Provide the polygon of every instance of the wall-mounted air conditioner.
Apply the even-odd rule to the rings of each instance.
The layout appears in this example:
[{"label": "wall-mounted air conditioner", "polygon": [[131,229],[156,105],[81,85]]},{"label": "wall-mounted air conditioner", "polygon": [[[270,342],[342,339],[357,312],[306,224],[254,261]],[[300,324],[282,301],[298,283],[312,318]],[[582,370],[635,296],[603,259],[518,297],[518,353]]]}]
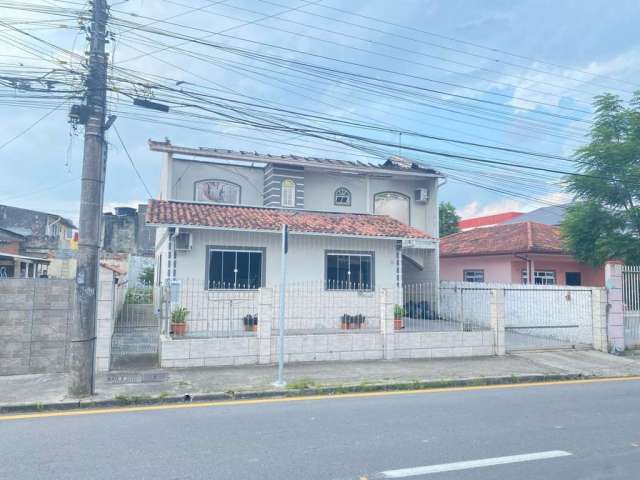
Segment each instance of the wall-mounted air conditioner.
[{"label": "wall-mounted air conditioner", "polygon": [[420,203],[424,203],[428,202],[429,198],[429,192],[427,188],[420,188],[415,190],[415,201]]},{"label": "wall-mounted air conditioner", "polygon": [[192,249],[192,238],[191,233],[187,232],[182,232],[175,235],[174,239],[175,251],[188,251]]}]

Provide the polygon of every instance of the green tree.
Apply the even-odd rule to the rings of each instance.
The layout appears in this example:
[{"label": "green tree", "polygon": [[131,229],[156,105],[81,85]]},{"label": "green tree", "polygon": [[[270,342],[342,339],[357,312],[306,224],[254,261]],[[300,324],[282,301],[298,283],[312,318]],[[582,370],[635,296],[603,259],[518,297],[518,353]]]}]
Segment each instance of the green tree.
[{"label": "green tree", "polygon": [[139,282],[145,285],[152,285],[154,281],[154,267],[145,267],[138,277]]},{"label": "green tree", "polygon": [[449,202],[441,202],[439,206],[439,228],[440,236],[442,237],[459,232],[459,228],[458,224],[461,218],[457,214],[454,206]]},{"label": "green tree", "polygon": [[622,258],[626,263],[640,264],[640,91],[638,91],[626,106],[617,95],[607,94],[596,97],[594,102],[595,116],[591,131],[591,142],[576,151],[574,157],[578,163],[577,174],[568,176],[566,184],[569,191],[575,195],[576,203],[569,208],[561,226],[566,245],[578,260],[596,266],[602,265],[609,258]]}]

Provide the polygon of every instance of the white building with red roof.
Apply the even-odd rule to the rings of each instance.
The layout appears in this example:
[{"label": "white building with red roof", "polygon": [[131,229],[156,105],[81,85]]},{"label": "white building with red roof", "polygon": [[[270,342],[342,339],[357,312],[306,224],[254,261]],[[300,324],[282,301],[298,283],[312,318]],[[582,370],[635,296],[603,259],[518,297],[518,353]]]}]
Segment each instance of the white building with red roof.
[{"label": "white building with red roof", "polygon": [[149,141],[150,150],[163,153],[160,198],[149,201],[146,224],[156,227],[156,282],[161,283],[190,279],[202,280],[203,289],[222,290],[244,290],[278,285],[281,277],[281,231],[283,224],[289,227],[288,280],[293,282],[321,281],[325,289],[353,290],[355,296],[359,292],[399,286],[403,283],[438,282],[438,183],[443,175],[396,156],[381,164],[292,156],[279,156],[216,149],[179,147],[167,142]]}]

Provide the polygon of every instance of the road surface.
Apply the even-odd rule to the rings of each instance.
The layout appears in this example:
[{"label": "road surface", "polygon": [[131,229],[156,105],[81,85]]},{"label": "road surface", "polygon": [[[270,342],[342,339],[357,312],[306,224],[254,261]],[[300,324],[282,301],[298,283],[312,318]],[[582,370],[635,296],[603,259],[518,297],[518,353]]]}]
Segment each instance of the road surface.
[{"label": "road surface", "polygon": [[403,478],[436,480],[543,479],[640,479],[640,380],[471,389],[453,391],[218,405],[205,407],[135,411],[14,419],[0,419],[0,479],[246,479],[309,480]]}]

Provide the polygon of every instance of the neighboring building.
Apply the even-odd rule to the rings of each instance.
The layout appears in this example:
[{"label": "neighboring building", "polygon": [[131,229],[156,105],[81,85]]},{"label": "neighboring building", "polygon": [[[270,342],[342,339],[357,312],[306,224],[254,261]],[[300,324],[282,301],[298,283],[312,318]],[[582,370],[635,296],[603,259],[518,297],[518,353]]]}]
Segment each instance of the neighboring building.
[{"label": "neighboring building", "polygon": [[154,267],[155,240],[155,228],[149,227],[145,224],[145,220],[147,205],[140,204],[137,209],[130,207],[115,207],[115,213],[108,212],[103,214],[102,221],[102,239],[101,260],[121,272],[125,272],[129,281],[133,283],[137,283],[140,275],[145,269]]},{"label": "neighboring building", "polygon": [[578,262],[564,250],[559,228],[555,226],[531,222],[523,222],[476,229],[451,235],[441,239],[440,248],[440,276],[442,280],[495,283],[525,283],[571,285],[604,286],[604,271]]},{"label": "neighboring building", "polygon": [[146,205],[140,204],[137,209],[129,207],[119,207],[115,208],[115,213],[108,212],[103,214],[102,221],[102,248],[103,252],[112,253],[122,253],[140,256],[149,256],[153,257],[155,248],[155,229],[145,226]]},{"label": "neighboring building", "polygon": [[524,213],[512,211],[492,215],[470,218],[461,220],[458,224],[458,226],[461,231],[465,231],[477,228],[494,226],[509,221],[517,221]]},{"label": "neighboring building", "polygon": [[59,215],[4,205],[0,205],[0,228],[25,237],[25,251],[31,254],[36,253],[54,257],[77,250],[77,229],[72,221]]},{"label": "neighboring building", "polygon": [[326,289],[373,290],[379,287],[393,287],[402,282],[437,282],[438,209],[437,192],[440,173],[397,157],[380,164],[291,156],[276,156],[216,149],[177,147],[168,142],[149,141],[151,150],[164,153],[159,200],[150,200],[146,224],[156,227],[156,281],[161,282],[177,279],[199,279],[205,288],[246,289],[279,284],[281,272],[281,230],[283,223],[289,226],[288,282],[316,281],[324,284]]},{"label": "neighboring building", "polygon": [[37,277],[46,275],[52,277],[71,278],[75,273],[75,253],[77,249],[77,230],[71,221],[58,215],[37,211],[8,206],[0,205],[0,277]]},{"label": "neighboring building", "polygon": [[523,214],[515,218],[507,220],[501,223],[510,224],[524,222],[532,222],[558,226],[560,225],[566,213],[567,208],[571,206],[571,202],[566,204],[549,206],[545,207],[542,207]]}]

